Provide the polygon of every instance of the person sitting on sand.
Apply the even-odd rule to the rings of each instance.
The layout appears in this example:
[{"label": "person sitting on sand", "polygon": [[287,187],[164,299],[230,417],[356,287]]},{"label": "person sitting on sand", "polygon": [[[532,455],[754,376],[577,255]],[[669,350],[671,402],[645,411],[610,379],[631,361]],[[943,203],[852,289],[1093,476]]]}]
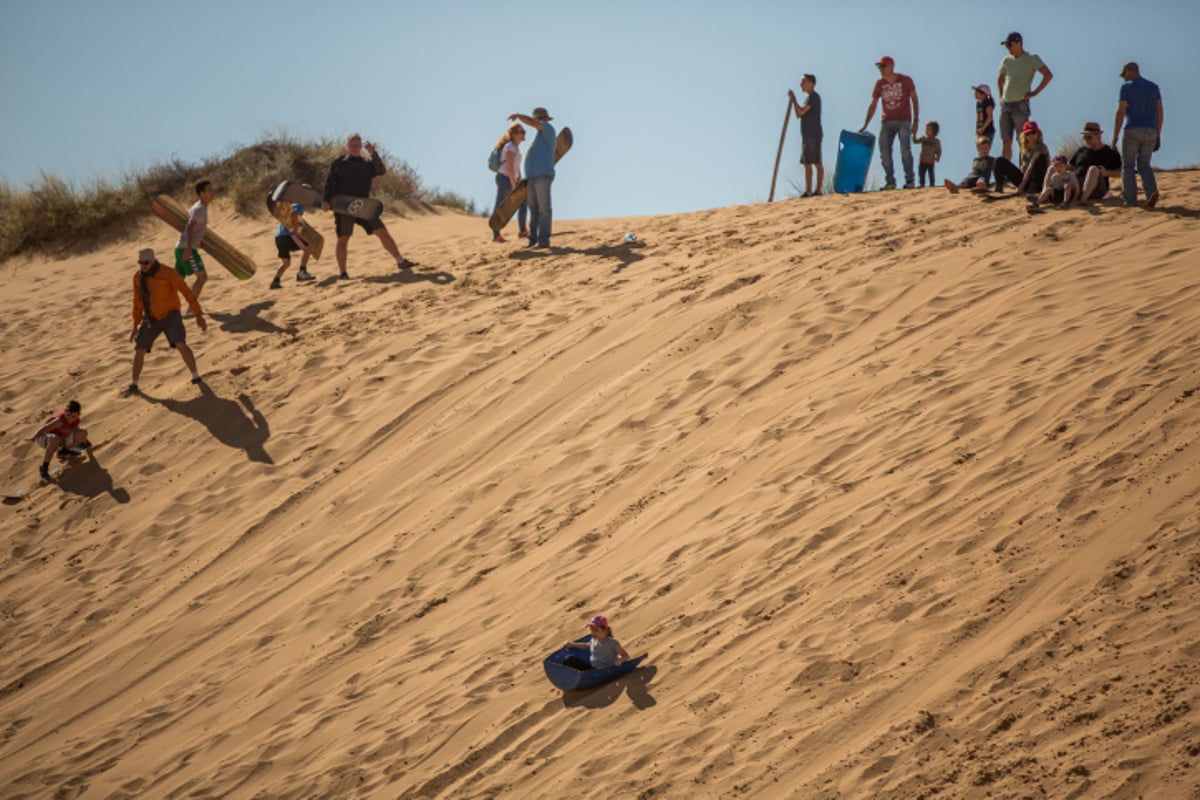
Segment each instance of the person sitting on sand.
[{"label": "person sitting on sand", "polygon": [[1040,195],[1030,202],[1030,211],[1037,211],[1041,204],[1051,199],[1063,209],[1080,199],[1081,191],[1076,174],[1069,169],[1069,163],[1065,156],[1059,155],[1054,157],[1051,168],[1047,171],[1044,181],[1044,187]]},{"label": "person sitting on sand", "polygon": [[1006,180],[1017,187],[1017,194],[1036,194],[1042,191],[1044,178],[1051,164],[1049,151],[1044,142],[1042,132],[1035,121],[1029,120],[1024,123],[1020,137],[1020,167],[1002,156],[996,159],[994,167],[995,187],[996,192],[1002,192]]},{"label": "person sitting on sand", "polygon": [[1103,141],[1101,126],[1096,122],[1087,122],[1082,132],[1084,143],[1070,158],[1070,164],[1075,168],[1077,178],[1082,185],[1081,203],[1087,203],[1093,200],[1103,199],[1109,193],[1109,177],[1120,177],[1122,172],[1122,160],[1118,152]]},{"label": "person sitting on sand", "polygon": [[980,135],[976,140],[978,156],[973,160],[971,172],[957,185],[949,179],[944,180],[945,187],[952,193],[957,193],[961,187],[983,192],[990,186],[995,160],[990,154],[991,140]]},{"label": "person sitting on sand", "polygon": [[564,661],[566,666],[581,670],[600,669],[619,665],[630,657],[618,641],[613,637],[611,628],[605,616],[596,614],[588,623],[591,638],[590,642],[567,642],[564,647],[572,649],[590,650],[589,661],[573,655],[568,655]]},{"label": "person sitting on sand", "polygon": [[49,467],[50,459],[56,452],[60,459],[75,457],[91,447],[86,429],[80,428],[81,418],[81,405],[77,400],[71,400],[67,405],[66,410],[49,418],[34,435],[31,441],[44,448],[44,458],[38,474],[42,481],[50,481]]}]

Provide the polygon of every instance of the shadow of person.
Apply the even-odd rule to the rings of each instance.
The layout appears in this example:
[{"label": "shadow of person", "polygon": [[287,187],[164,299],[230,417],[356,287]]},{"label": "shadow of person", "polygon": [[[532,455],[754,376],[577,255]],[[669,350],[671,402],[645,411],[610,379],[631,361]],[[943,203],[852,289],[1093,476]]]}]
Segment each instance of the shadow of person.
[{"label": "shadow of person", "polygon": [[448,272],[441,270],[432,273],[409,270],[401,271],[397,270],[383,275],[369,276],[363,279],[368,282],[379,283],[392,283],[413,284],[423,282],[427,282],[439,285],[447,285],[455,281],[455,276]]},{"label": "shadow of person", "polygon": [[613,245],[602,245],[581,249],[565,246],[552,245],[548,248],[527,248],[513,252],[509,257],[516,259],[534,258],[562,254],[575,254],[590,257],[611,258],[616,259],[617,263],[613,268],[613,273],[619,273],[634,263],[644,259],[645,255],[637,251],[645,247],[645,242],[636,240]]},{"label": "shadow of person", "polygon": [[127,490],[114,487],[112,476],[99,462],[93,451],[89,457],[64,469],[56,482],[63,491],[90,498],[94,498],[107,492],[116,502],[123,504],[130,502],[130,496]]},{"label": "shadow of person", "polygon": [[612,705],[624,691],[628,693],[630,700],[637,709],[644,710],[654,706],[657,702],[649,693],[647,685],[653,678],[658,670],[655,666],[639,667],[629,674],[591,690],[568,692],[563,692],[562,701],[564,707],[582,707],[596,709]]},{"label": "shadow of person", "polygon": [[190,417],[204,425],[217,440],[232,448],[244,450],[249,460],[273,465],[273,460],[265,450],[265,444],[270,435],[269,423],[255,407],[251,399],[244,394],[239,394],[237,401],[220,397],[204,382],[198,384],[201,394],[190,399],[156,398],[143,392],[142,396],[151,402],[157,403],[175,413]]},{"label": "shadow of person", "polygon": [[274,300],[256,302],[246,306],[240,311],[234,314],[228,314],[216,312],[209,313],[209,317],[220,324],[220,330],[232,333],[239,333],[258,332],[283,334],[295,336],[298,332],[295,326],[281,327],[269,320],[264,319],[260,316],[262,312],[271,308],[276,304]]}]

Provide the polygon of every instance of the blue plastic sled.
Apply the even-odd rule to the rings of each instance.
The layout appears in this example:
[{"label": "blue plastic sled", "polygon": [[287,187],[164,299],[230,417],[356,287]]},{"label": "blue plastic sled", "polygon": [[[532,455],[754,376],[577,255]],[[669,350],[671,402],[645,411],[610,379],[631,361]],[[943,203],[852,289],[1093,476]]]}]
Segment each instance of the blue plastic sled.
[{"label": "blue plastic sled", "polygon": [[875,144],[875,136],[870,133],[860,133],[844,130],[840,133],[834,179],[834,192],[841,194],[863,192]]},{"label": "blue plastic sled", "polygon": [[[548,655],[543,663],[546,674],[552,684],[563,691],[581,691],[591,689],[607,683],[636,669],[645,658],[646,654],[628,660],[617,666],[602,669],[580,670],[564,665],[567,656],[572,654],[586,658],[586,651],[564,647]],[[575,641],[581,643],[590,642],[591,636],[587,635]]]}]

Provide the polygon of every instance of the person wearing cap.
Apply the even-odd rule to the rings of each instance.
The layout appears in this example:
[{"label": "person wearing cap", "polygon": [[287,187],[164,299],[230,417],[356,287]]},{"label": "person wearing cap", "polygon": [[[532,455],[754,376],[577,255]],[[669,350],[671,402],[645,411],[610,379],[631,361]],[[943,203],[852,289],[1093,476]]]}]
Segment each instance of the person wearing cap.
[{"label": "person wearing cap", "polygon": [[190,208],[188,219],[181,233],[175,249],[175,269],[181,277],[185,278],[194,274],[196,278],[191,288],[192,293],[198,297],[207,279],[206,269],[198,249],[202,242],[207,229],[208,209],[215,195],[215,190],[210,181],[205,180],[197,183],[194,188],[199,200]]},{"label": "person wearing cap", "polygon": [[[802,197],[819,196],[823,194],[824,173],[821,154],[823,133],[821,122],[821,97],[815,90],[815,75],[805,73],[802,77],[800,85],[806,96],[804,104],[800,104],[792,90],[787,90],[795,116],[800,119],[802,144],[802,149],[800,162],[804,165],[806,189]],[[817,176],[814,191],[813,176],[814,166]]]},{"label": "person wearing cap", "polygon": [[555,162],[554,158],[557,134],[551,123],[552,118],[544,107],[535,107],[531,115],[515,113],[508,117],[510,122],[518,120],[524,124],[535,128],[538,132],[525,157],[525,168],[528,191],[529,227],[529,247],[549,248],[552,229],[552,217],[551,186],[555,176]]},{"label": "person wearing cap", "polygon": [[[1031,116],[1030,100],[1042,92],[1053,78],[1053,74],[1040,57],[1024,50],[1021,33],[1013,31],[1000,43],[1010,51],[1002,60],[998,77],[998,86],[1000,97],[1000,131],[1002,142],[1002,156],[1011,161],[1013,136]],[[1032,85],[1034,76],[1040,72],[1043,77],[1036,89]]]},{"label": "person wearing cap", "polygon": [[133,327],[129,340],[136,341],[131,383],[125,392],[126,396],[139,394],[138,382],[145,358],[159,334],[165,334],[169,345],[178,351],[190,372],[193,385],[201,382],[194,355],[186,342],[186,334],[181,313],[180,294],[184,297],[192,311],[199,329],[205,332],[207,325],[197,298],[177,273],[158,262],[152,249],[143,247],[138,254],[138,269],[133,278]]},{"label": "person wearing cap", "polygon": [[[372,182],[375,177],[385,174],[387,170],[383,158],[378,155],[374,143],[364,142],[358,133],[352,133],[347,140],[347,153],[335,159],[332,163],[325,182],[322,209],[329,212],[331,199],[336,195],[364,198],[369,197]],[[377,218],[366,220],[335,212],[335,230],[337,238],[335,254],[341,280],[350,278],[347,269],[348,243],[356,224],[368,233],[376,235],[384,248],[395,260],[397,268],[402,271],[410,270],[415,264],[401,255],[395,242],[381,220]],[[368,155],[367,159],[362,156],[364,146]]]},{"label": "person wearing cap", "polygon": [[1143,189],[1147,197],[1146,206],[1152,208],[1157,203],[1158,195],[1156,179],[1151,167],[1152,154],[1160,148],[1163,111],[1161,93],[1157,84],[1142,77],[1137,62],[1127,62],[1121,70],[1121,77],[1126,81],[1121,87],[1114,125],[1113,148],[1117,147],[1124,123],[1124,138],[1121,142],[1120,151],[1123,164],[1122,175],[1122,194],[1125,205],[1137,205],[1137,190],[1135,171],[1141,177]]},{"label": "person wearing cap", "polygon": [[914,82],[909,76],[894,72],[895,60],[889,56],[884,56],[876,63],[881,75],[874,85],[871,103],[863,126],[859,129],[860,133],[865,132],[875,113],[878,104],[882,101],[882,117],[880,133],[880,159],[885,172],[885,190],[896,189],[892,150],[893,142],[899,137],[901,157],[905,175],[904,188],[915,188],[912,151],[912,131],[919,126],[919,102]]},{"label": "person wearing cap", "polygon": [[571,655],[564,659],[564,665],[582,670],[601,669],[619,665],[629,658],[629,654],[613,636],[611,628],[605,616],[596,614],[588,623],[591,639],[587,642],[568,641],[564,646],[569,649],[589,649],[589,659],[587,660]]},{"label": "person wearing cap", "polygon": [[1015,185],[1018,194],[1032,193],[1036,194],[1042,191],[1044,180],[1051,163],[1050,153],[1044,142],[1043,134],[1036,122],[1030,119],[1023,125],[1020,137],[1020,166],[1002,156],[996,159],[994,173],[997,192],[1002,192],[1006,181]]},{"label": "person wearing cap", "polygon": [[1079,199],[1081,191],[1077,176],[1070,170],[1067,158],[1062,155],[1056,155],[1052,161],[1044,177],[1043,188],[1040,194],[1030,201],[1029,210],[1032,213],[1040,210],[1040,205],[1051,199],[1061,207],[1066,208]]},{"label": "person wearing cap", "polygon": [[972,87],[976,102],[976,136],[983,136],[992,141],[995,137],[994,114],[995,104],[990,87],[985,84],[980,84]]},{"label": "person wearing cap", "polygon": [[1109,192],[1109,178],[1121,176],[1122,160],[1117,151],[1104,142],[1101,127],[1098,122],[1087,122],[1082,132],[1084,143],[1069,160],[1070,165],[1075,168],[1077,177],[1082,185],[1082,192],[1080,202],[1085,203],[1103,198]]},{"label": "person wearing cap", "polygon": [[67,405],[66,410],[49,418],[31,438],[35,444],[44,448],[44,459],[39,471],[39,478],[45,481],[50,481],[49,467],[50,459],[56,453],[61,460],[81,455],[84,450],[90,451],[91,447],[86,430],[80,427],[81,419],[81,405],[77,400],[70,400]]}]

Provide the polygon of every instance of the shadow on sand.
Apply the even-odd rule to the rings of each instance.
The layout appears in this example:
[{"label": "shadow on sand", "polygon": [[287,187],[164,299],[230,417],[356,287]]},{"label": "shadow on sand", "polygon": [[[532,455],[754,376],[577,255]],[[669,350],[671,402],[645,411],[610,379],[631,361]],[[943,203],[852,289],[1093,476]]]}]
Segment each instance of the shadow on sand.
[{"label": "shadow on sand", "polygon": [[615,702],[623,693],[627,693],[632,704],[639,710],[647,710],[658,703],[649,692],[648,685],[656,675],[658,669],[652,665],[639,667],[629,674],[595,689],[577,692],[563,692],[562,701],[564,707],[604,708]]},{"label": "shadow on sand", "polygon": [[245,450],[248,460],[269,464],[275,463],[265,450],[265,444],[270,435],[269,423],[255,407],[252,400],[244,394],[239,394],[237,401],[220,397],[205,383],[199,383],[200,396],[185,400],[153,397],[143,392],[140,396],[151,402],[162,405],[172,412],[189,417],[204,425],[217,440],[232,448]]},{"label": "shadow on sand", "polygon": [[257,332],[283,334],[295,336],[298,331],[294,326],[283,328],[259,315],[264,311],[271,308],[276,304],[274,300],[256,302],[246,306],[240,311],[234,314],[228,314],[213,312],[208,315],[212,320],[219,323],[221,330],[231,333],[240,333]]},{"label": "shadow on sand", "polygon": [[524,248],[509,254],[510,258],[521,260],[571,254],[607,259],[615,259],[617,263],[613,266],[612,273],[618,273],[646,256],[639,251],[647,245],[639,240],[612,245],[603,245],[582,249],[552,245],[547,248]]}]

